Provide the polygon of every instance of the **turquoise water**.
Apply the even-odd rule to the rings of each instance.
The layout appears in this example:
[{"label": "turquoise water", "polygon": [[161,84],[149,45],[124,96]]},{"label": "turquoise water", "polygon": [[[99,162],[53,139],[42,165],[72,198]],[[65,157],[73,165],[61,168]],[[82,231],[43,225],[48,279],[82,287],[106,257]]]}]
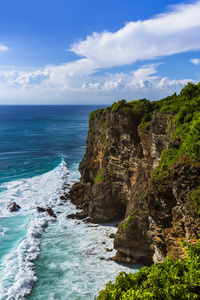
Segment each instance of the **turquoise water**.
[{"label": "turquoise water", "polygon": [[[26,299],[93,299],[108,280],[114,280],[119,271],[138,271],[138,266],[132,267],[119,265],[106,259],[114,255],[114,251],[108,253],[105,248],[112,248],[113,240],[109,238],[110,233],[115,232],[117,227],[108,224],[103,226],[92,224],[86,224],[82,221],[68,220],[65,215],[76,211],[75,207],[68,201],[62,206],[60,198],[79,177],[78,166],[85,152],[89,113],[97,106],[0,106],[0,236],[0,299],[5,300]],[[58,216],[56,220],[45,213],[38,213],[36,206],[46,207],[50,206]],[[21,210],[12,213],[8,211],[7,206],[14,201],[21,206]]]}]

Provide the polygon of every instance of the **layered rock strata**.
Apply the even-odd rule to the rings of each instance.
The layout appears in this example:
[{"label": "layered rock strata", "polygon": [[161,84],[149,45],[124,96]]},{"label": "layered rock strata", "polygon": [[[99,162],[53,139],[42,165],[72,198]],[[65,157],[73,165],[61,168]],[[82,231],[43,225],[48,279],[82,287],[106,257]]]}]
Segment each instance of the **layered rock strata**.
[{"label": "layered rock strata", "polygon": [[[71,201],[80,209],[83,217],[88,216],[95,222],[108,222],[114,220],[120,221],[114,241],[114,248],[118,250],[115,260],[138,262],[148,265],[157,262],[164,261],[167,254],[177,257],[184,256],[184,252],[180,243],[181,238],[195,241],[200,231],[200,220],[196,213],[195,208],[184,196],[184,189],[193,189],[192,185],[197,180],[200,169],[190,166],[183,172],[184,165],[178,165],[176,171],[169,175],[167,179],[163,179],[163,185],[158,184],[155,180],[150,180],[152,172],[159,162],[161,152],[169,147],[170,141],[170,133],[173,129],[171,124],[172,114],[155,114],[151,117],[151,121],[143,128],[139,127],[140,120],[132,120],[120,111],[114,112],[110,109],[105,110],[101,110],[95,116],[90,119],[86,151],[85,155],[80,165],[79,170],[81,174],[80,182],[74,184],[68,196]],[[134,214],[133,218],[129,217]]]}]

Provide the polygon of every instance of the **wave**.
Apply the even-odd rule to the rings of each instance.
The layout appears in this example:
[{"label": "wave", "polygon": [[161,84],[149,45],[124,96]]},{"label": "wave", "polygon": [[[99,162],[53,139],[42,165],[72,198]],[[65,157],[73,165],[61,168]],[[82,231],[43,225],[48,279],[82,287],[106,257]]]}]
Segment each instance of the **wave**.
[{"label": "wave", "polygon": [[[38,213],[36,207],[40,206],[44,207],[49,206],[53,208],[60,203],[60,196],[63,191],[63,187],[68,181],[69,172],[66,165],[65,161],[62,159],[61,163],[54,169],[41,175],[26,179],[22,179],[4,183],[0,187],[2,191],[0,194],[0,216],[5,219],[17,216],[27,216],[26,235],[11,252],[3,257],[2,262],[2,270],[0,291],[0,295],[2,295],[2,300],[13,300],[22,299],[31,292],[34,284],[37,280],[37,277],[34,270],[34,261],[38,256],[40,252],[41,235],[45,227],[56,220],[49,216],[46,212],[42,213]],[[14,201],[22,207],[19,212],[10,213],[7,209],[7,205]],[[2,231],[2,235],[6,240],[6,231],[9,231],[9,228]]]},{"label": "wave", "polygon": [[[47,155],[42,155],[38,150],[38,154],[35,154],[35,157],[32,156],[32,152],[28,151],[26,156],[26,152],[18,152],[17,155],[13,154],[5,155],[3,155],[0,159],[1,172],[0,177],[0,184],[7,182],[16,181],[20,179],[25,179],[35,177],[41,175],[50,171],[54,169],[64,161],[64,157],[60,155],[53,155],[55,156]],[[1,161],[3,161],[3,165],[2,163]]]}]

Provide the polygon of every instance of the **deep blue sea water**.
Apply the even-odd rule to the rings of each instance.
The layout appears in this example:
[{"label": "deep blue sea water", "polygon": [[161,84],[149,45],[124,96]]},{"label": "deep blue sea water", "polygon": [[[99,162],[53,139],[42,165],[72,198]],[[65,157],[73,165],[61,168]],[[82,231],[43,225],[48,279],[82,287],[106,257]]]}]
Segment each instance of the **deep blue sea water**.
[{"label": "deep blue sea water", "polygon": [[[89,225],[81,221],[66,219],[66,215],[76,211],[75,207],[68,201],[65,205],[61,205],[60,196],[68,191],[69,187],[79,178],[78,166],[85,152],[88,127],[88,120],[90,112],[100,107],[94,106],[0,106],[0,240],[0,299],[5,300],[25,299],[44,300],[48,299],[87,300],[94,299],[100,289],[104,287],[107,281],[114,280],[119,271],[138,271],[138,266],[133,267],[123,266],[111,261],[99,259],[112,257],[115,252],[107,252],[105,248],[112,248],[113,240],[109,238],[110,233],[115,232],[117,228],[111,224],[101,225]],[[38,213],[36,206],[46,207],[50,206],[57,215],[57,220],[44,213]],[[12,213],[8,211],[7,206],[14,201],[21,206],[21,210]]]}]

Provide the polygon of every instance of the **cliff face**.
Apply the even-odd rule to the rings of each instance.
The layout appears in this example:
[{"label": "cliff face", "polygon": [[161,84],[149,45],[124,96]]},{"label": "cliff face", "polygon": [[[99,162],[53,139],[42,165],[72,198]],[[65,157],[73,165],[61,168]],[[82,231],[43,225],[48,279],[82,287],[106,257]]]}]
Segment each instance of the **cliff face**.
[{"label": "cliff face", "polygon": [[184,191],[192,190],[199,182],[200,168],[179,163],[173,172],[158,182],[152,178],[152,172],[159,162],[161,152],[169,147],[170,141],[170,133],[173,129],[171,124],[172,114],[165,114],[153,115],[150,122],[143,128],[138,127],[140,120],[132,120],[120,111],[114,112],[107,110],[98,113],[90,120],[86,152],[79,168],[81,175],[81,180],[73,186],[68,198],[82,210],[81,216],[89,216],[93,222],[107,222],[118,219],[120,223],[114,241],[114,247],[118,250],[115,260],[131,261],[149,264],[165,260],[166,255],[170,254],[176,258],[184,255],[180,242],[180,238],[195,242],[200,231],[200,219],[196,213],[196,208],[184,195]]}]

